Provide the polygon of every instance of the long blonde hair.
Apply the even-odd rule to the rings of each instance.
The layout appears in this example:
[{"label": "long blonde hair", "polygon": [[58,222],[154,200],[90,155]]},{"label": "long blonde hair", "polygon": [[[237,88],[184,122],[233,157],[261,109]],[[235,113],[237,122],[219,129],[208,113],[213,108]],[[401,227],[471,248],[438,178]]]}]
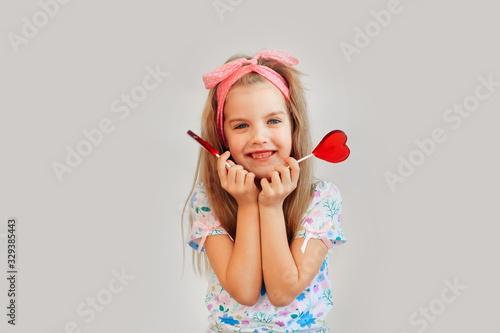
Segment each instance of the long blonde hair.
[{"label": "long blonde hair", "polygon": [[[311,153],[312,147],[309,121],[306,102],[304,94],[304,88],[299,79],[301,72],[289,66],[274,60],[260,58],[257,64],[269,67],[281,75],[288,84],[290,95],[290,102],[286,102],[292,121],[292,147],[291,156],[297,160]],[[221,186],[217,171],[217,159],[204,150],[200,151],[193,184],[190,194],[187,199],[183,211],[183,216],[197,182],[203,182],[205,190],[213,211],[218,218],[223,228],[234,240],[236,233],[236,221],[238,205],[235,199],[225,190]],[[283,208],[286,225],[287,235],[289,244],[294,239],[305,211],[312,197],[313,170],[312,159],[307,159],[300,164],[300,174],[297,187],[284,201]],[[217,101],[216,97],[217,85],[209,91],[202,118],[202,124],[201,137],[221,153],[227,150],[221,143],[217,133],[216,124]],[[250,72],[241,77],[232,87],[243,85],[251,85],[268,80],[255,72]],[[208,273],[210,266],[205,254],[197,256],[193,250],[193,265],[198,273]],[[252,57],[245,55],[237,54],[228,59],[225,63],[244,57],[250,60]],[[193,226],[192,217],[189,213],[189,228]]]}]

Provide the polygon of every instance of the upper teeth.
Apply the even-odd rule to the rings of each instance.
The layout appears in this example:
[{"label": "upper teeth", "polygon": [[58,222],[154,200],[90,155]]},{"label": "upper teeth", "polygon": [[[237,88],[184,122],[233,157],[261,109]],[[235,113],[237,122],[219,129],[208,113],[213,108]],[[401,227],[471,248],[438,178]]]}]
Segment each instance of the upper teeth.
[{"label": "upper teeth", "polygon": [[264,153],[252,154],[252,157],[257,159],[262,158],[264,158],[269,156],[273,153],[271,152],[266,152]]}]

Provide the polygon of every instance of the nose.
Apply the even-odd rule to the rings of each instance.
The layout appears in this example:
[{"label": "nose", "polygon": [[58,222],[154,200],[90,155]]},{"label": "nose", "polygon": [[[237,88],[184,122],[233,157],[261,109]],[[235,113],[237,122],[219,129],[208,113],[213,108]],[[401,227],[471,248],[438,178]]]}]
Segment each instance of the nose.
[{"label": "nose", "polygon": [[267,128],[264,126],[254,126],[252,132],[251,143],[254,144],[258,144],[267,143],[269,139],[269,134]]}]

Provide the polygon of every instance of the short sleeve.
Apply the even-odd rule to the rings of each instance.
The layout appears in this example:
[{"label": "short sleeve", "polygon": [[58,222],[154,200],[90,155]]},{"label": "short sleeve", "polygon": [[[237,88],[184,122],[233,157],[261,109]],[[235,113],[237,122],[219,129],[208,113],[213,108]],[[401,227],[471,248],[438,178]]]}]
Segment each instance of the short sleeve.
[{"label": "short sleeve", "polygon": [[193,223],[188,240],[188,245],[199,252],[204,252],[203,245],[207,236],[218,235],[227,234],[227,232],[221,227],[220,222],[212,210],[212,209],[204,188],[203,183],[199,183],[195,187],[189,202],[189,211],[191,215]]},{"label": "short sleeve", "polygon": [[302,252],[304,252],[309,238],[322,239],[329,249],[336,246],[344,244],[347,240],[344,235],[341,225],[342,201],[341,195],[339,190],[333,183],[326,181],[319,181],[314,184],[314,193],[313,198],[305,213],[298,231],[296,238],[306,238],[303,245]]}]

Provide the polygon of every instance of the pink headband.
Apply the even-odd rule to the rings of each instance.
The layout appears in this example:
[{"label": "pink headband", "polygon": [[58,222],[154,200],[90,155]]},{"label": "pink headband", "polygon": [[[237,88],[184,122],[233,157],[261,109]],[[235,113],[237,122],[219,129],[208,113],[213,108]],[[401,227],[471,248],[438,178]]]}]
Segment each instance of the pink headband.
[{"label": "pink headband", "polygon": [[211,72],[204,74],[203,79],[206,89],[211,89],[218,84],[217,93],[217,99],[218,103],[217,110],[217,130],[220,138],[224,146],[227,146],[223,131],[223,112],[225,99],[232,85],[240,78],[244,75],[250,72],[256,72],[274,84],[283,94],[288,102],[289,100],[289,90],[286,82],[282,76],[267,66],[257,64],[258,58],[272,59],[291,66],[298,64],[298,60],[288,52],[277,50],[265,50],[258,52],[250,61],[243,57],[227,63]]}]

